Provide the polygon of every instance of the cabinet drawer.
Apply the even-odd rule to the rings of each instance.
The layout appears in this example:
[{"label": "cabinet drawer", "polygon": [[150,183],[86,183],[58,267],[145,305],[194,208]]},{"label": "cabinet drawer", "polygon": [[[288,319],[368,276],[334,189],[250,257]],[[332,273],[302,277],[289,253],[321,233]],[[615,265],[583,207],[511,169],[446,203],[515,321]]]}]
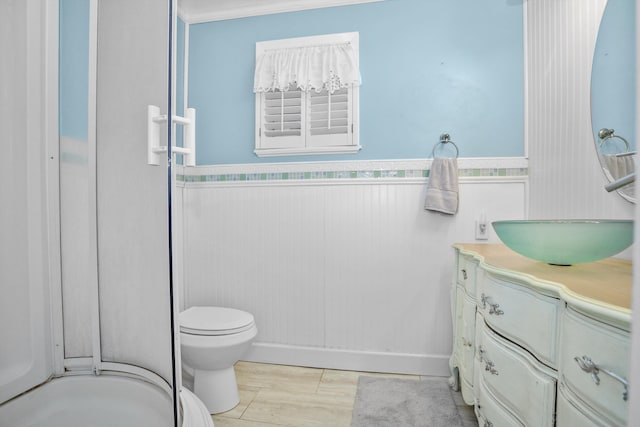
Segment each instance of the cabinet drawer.
[{"label": "cabinet drawer", "polygon": [[571,392],[575,394],[596,412],[611,420],[614,425],[626,425],[626,417],[628,406],[626,398],[630,344],[629,332],[619,329],[594,320],[567,307],[563,310],[561,334],[562,346],[560,353],[559,372],[561,380]]},{"label": "cabinet drawer", "polygon": [[568,391],[561,385],[559,385],[558,390],[556,425],[559,427],[608,427],[612,425],[602,420],[590,410],[584,407],[573,398],[570,397]]},{"label": "cabinet drawer", "polygon": [[474,296],[476,291],[476,274],[477,262],[472,257],[461,254],[458,255],[457,282],[465,287],[466,290],[469,295]]},{"label": "cabinet drawer", "polygon": [[479,393],[476,404],[476,414],[478,418],[478,426],[504,427],[516,427],[524,425],[520,422],[502,406],[487,388],[483,381],[481,379],[478,385]]},{"label": "cabinet drawer", "polygon": [[478,311],[480,311],[488,324],[505,336],[532,352],[538,359],[552,367],[556,367],[557,357],[557,328],[560,304],[559,299],[547,296],[534,291],[523,285],[506,281],[499,276],[486,272],[479,287]]},{"label": "cabinet drawer", "polygon": [[475,348],[475,333],[476,307],[475,303],[466,293],[463,298],[462,314],[461,319],[462,325],[461,332],[460,373],[464,380],[465,380],[469,383],[473,383],[473,371]]},{"label": "cabinet drawer", "polygon": [[477,345],[476,357],[478,363],[476,368],[480,371],[480,381],[484,382],[500,402],[510,409],[526,426],[552,426],[555,401],[556,381],[550,374],[554,372],[536,360],[527,352],[496,334],[485,325],[479,335],[480,341]]}]

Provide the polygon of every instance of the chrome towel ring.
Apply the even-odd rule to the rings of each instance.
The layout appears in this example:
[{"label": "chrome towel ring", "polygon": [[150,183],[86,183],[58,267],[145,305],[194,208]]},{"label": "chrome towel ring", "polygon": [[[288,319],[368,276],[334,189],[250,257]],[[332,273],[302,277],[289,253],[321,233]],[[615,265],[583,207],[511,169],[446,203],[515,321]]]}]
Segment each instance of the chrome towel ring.
[{"label": "chrome towel ring", "polygon": [[456,151],[455,159],[456,158],[458,158],[459,154],[459,150],[456,144],[450,139],[450,135],[446,133],[444,133],[440,135],[440,139],[438,143],[436,143],[432,149],[431,157],[435,159],[435,152],[437,147],[442,147],[442,145],[447,144],[452,144]]},{"label": "chrome towel ring", "polygon": [[627,140],[623,137],[619,135],[616,135],[614,129],[603,128],[599,130],[598,134],[599,140],[600,138],[599,145],[600,147],[609,139],[617,138],[624,142],[625,148],[625,153],[630,151],[630,146]]}]

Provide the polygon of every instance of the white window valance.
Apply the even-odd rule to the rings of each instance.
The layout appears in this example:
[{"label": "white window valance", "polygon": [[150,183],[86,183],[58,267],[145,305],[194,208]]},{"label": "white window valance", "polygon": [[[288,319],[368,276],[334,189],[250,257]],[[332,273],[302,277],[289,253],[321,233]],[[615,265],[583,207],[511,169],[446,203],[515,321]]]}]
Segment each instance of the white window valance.
[{"label": "white window valance", "polygon": [[285,91],[292,89],[296,89],[319,92],[325,89],[332,93],[339,89],[360,84],[360,75],[358,67],[358,59],[352,43],[339,43],[266,50],[257,55],[254,82],[254,92]]}]

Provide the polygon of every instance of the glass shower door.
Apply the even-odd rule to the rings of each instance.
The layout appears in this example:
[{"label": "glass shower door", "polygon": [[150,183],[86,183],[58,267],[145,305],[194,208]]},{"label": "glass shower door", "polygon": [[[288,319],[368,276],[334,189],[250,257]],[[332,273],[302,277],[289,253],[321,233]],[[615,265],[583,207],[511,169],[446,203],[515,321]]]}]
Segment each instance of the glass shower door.
[{"label": "glass shower door", "polygon": [[[96,171],[98,290],[100,320],[101,360],[104,367],[128,365],[141,368],[154,373],[170,387],[177,399],[175,342],[174,310],[171,276],[169,235],[170,181],[166,161],[159,166],[147,166],[147,105],[157,105],[163,113],[170,111],[169,71],[170,53],[170,1],[144,0],[110,0],[98,2],[96,121]],[[162,146],[169,144],[168,125],[161,129]]]}]

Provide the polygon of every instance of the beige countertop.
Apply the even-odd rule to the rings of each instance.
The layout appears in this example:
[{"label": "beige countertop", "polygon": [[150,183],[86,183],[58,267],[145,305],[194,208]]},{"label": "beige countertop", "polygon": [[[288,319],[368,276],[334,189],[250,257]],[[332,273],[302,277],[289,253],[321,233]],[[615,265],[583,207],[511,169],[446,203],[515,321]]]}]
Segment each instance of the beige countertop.
[{"label": "beige countertop", "polygon": [[546,281],[563,285],[572,293],[591,299],[630,310],[631,306],[632,276],[632,262],[625,260],[610,258],[595,262],[579,264],[568,266],[556,266],[533,260],[520,255],[508,248],[502,244],[488,244],[456,243],[454,247],[480,255],[485,263],[493,267],[518,273],[522,273]]}]

